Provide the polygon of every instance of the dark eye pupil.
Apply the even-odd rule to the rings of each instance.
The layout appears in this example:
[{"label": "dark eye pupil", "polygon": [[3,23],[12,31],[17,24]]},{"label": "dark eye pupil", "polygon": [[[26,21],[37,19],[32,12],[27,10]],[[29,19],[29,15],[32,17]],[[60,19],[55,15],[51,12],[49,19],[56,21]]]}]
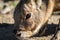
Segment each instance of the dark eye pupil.
[{"label": "dark eye pupil", "polygon": [[4,5],[3,8],[4,9],[8,6]]},{"label": "dark eye pupil", "polygon": [[31,13],[30,13],[26,15],[26,19],[29,19],[31,17]]}]

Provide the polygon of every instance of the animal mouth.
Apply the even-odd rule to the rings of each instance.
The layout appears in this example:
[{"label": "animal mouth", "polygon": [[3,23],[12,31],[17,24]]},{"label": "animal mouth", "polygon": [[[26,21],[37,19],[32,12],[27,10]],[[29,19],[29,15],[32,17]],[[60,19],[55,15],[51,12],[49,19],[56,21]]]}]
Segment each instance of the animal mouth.
[{"label": "animal mouth", "polygon": [[31,31],[21,31],[17,33],[17,36],[20,37],[29,37],[33,34],[32,33]]}]

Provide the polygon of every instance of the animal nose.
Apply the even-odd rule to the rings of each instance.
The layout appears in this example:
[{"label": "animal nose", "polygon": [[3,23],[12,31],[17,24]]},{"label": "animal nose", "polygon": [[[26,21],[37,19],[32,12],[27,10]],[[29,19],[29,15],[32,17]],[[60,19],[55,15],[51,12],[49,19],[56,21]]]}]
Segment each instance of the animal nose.
[{"label": "animal nose", "polygon": [[31,13],[29,13],[26,15],[26,19],[29,19],[31,17]]},{"label": "animal nose", "polygon": [[22,36],[21,35],[21,33],[17,34],[18,37]]}]

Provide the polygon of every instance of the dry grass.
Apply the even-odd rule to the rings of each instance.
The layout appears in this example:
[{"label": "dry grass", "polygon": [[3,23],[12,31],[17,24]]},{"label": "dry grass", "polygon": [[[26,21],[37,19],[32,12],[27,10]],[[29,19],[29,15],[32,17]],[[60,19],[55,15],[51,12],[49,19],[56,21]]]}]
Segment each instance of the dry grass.
[{"label": "dry grass", "polygon": [[13,24],[14,23],[13,14],[11,13],[9,14],[3,14],[5,15],[1,14],[0,15],[0,23],[4,23]]}]

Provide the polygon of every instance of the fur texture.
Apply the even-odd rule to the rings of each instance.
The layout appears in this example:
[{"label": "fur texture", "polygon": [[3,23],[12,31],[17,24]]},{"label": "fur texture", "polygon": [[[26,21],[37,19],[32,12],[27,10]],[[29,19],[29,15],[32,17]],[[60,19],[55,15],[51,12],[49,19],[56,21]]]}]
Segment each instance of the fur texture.
[{"label": "fur texture", "polygon": [[[15,12],[14,10],[14,15],[15,25],[14,25],[17,30],[17,34],[21,37],[30,37],[34,35],[39,32],[39,31],[44,24],[46,23],[48,19],[51,15],[53,10],[54,4],[54,0],[48,0],[50,1],[44,0],[21,0],[16,7]],[[47,1],[47,2],[46,3],[46,1]]]}]

